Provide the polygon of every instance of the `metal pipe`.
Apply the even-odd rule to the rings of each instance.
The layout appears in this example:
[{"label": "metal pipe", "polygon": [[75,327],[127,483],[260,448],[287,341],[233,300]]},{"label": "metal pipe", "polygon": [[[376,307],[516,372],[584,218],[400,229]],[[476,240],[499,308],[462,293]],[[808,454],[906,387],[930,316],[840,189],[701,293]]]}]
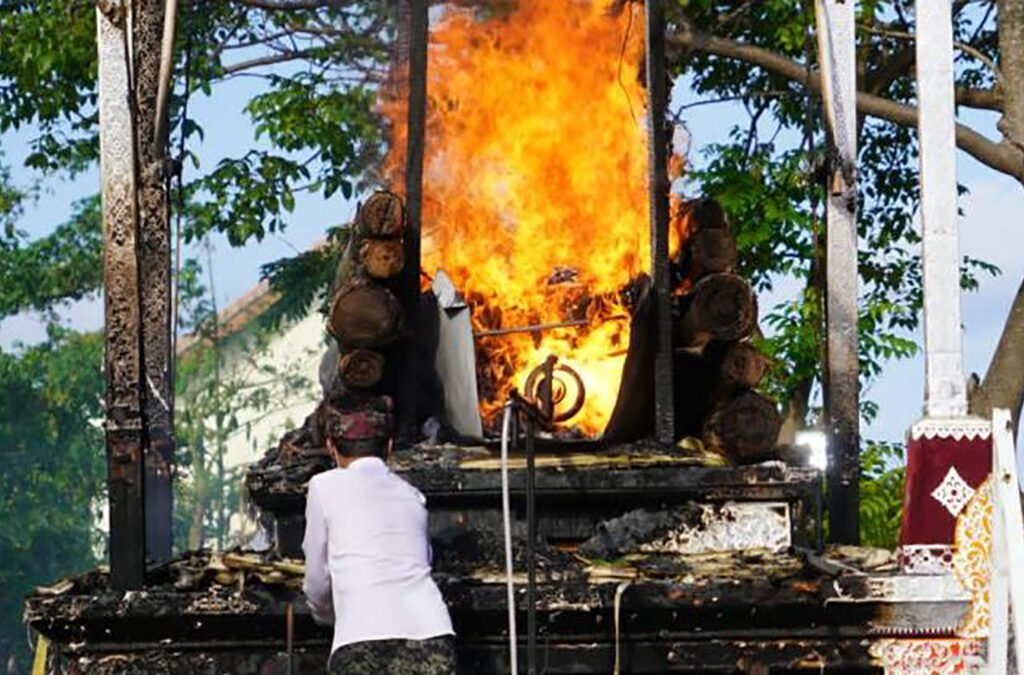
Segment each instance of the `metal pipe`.
[{"label": "metal pipe", "polygon": [[554,329],[587,326],[591,324],[588,320],[575,320],[563,322],[531,325],[473,332],[474,337],[486,337],[499,336],[520,333],[541,332]]},{"label": "metal pipe", "polygon": [[170,83],[173,70],[173,51],[176,27],[177,0],[166,0],[161,48],[161,56],[155,116],[153,140],[158,153],[164,155],[166,150],[167,122],[169,114],[168,104],[171,87]]},{"label": "metal pipe", "polygon": [[508,612],[509,650],[511,668],[510,672],[514,674],[518,673],[516,614],[513,576],[514,570],[512,544],[510,494],[508,470],[508,454],[512,423],[514,416],[514,403],[510,400],[505,406],[502,426],[501,449],[501,487],[505,560],[507,606]]},{"label": "metal pipe", "polygon": [[[537,675],[537,643],[536,590],[536,549],[537,527],[535,471],[535,434],[537,422],[529,412],[525,415],[526,459],[526,507],[527,529],[526,555],[527,571],[527,671],[529,675]],[[550,390],[550,371],[544,388]]]}]

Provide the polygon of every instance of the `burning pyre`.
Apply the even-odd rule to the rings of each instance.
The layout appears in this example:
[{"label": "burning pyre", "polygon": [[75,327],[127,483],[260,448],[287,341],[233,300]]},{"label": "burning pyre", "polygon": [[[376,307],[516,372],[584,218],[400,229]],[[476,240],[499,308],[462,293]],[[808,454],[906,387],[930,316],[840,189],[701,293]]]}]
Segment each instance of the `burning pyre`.
[{"label": "burning pyre", "polygon": [[[580,375],[586,390],[585,405],[571,421],[582,433],[601,434],[615,405],[631,330],[625,288],[650,267],[645,92],[642,85],[643,15],[639,5],[593,1],[519,0],[512,9],[479,11],[447,7],[431,28],[430,42],[423,220],[423,268],[430,276],[443,268],[471,304],[478,355],[481,413],[491,421],[512,388],[523,388],[531,371],[552,354]],[[399,96],[387,111],[395,133],[389,165],[395,185],[403,185],[405,135],[404,97]],[[519,332],[515,328],[568,323],[567,327]]]}]

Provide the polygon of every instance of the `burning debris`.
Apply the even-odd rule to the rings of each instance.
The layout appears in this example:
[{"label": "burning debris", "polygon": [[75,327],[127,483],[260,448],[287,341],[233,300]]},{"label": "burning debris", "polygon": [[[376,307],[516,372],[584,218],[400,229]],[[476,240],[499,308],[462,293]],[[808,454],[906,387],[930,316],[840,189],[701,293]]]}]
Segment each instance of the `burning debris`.
[{"label": "burning debris", "polygon": [[[488,18],[450,7],[431,30],[428,121],[424,179],[424,270],[431,276],[444,269],[473,307],[473,330],[479,334],[514,327],[579,323],[545,330],[494,335],[479,343],[482,417],[491,423],[514,387],[522,391],[528,374],[553,354],[582,378],[588,397],[571,423],[592,438],[601,434],[614,406],[629,336],[628,310],[619,297],[621,290],[649,268],[647,166],[643,117],[645,94],[638,77],[643,47],[643,9],[632,5],[616,16],[607,15],[605,3],[554,3],[543,0],[522,0],[513,11],[497,12]],[[386,110],[395,131],[388,171],[395,184],[402,185],[406,128],[404,101],[396,100]]]}]

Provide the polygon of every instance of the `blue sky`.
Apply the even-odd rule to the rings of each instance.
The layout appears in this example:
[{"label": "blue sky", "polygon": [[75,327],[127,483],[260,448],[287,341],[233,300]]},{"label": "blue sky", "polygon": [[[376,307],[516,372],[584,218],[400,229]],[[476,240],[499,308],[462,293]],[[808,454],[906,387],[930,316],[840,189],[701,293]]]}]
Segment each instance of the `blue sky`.
[{"label": "blue sky", "polygon": [[[1024,212],[1024,188],[960,153],[958,164],[959,180],[970,188],[970,193],[962,202],[966,214],[961,223],[961,252],[993,263],[1003,269],[1002,276],[984,281],[980,291],[963,296],[965,370],[984,373],[999,336],[1002,324],[1024,272],[1024,257],[1020,253],[1019,215]],[[223,306],[258,282],[260,265],[308,248],[329,226],[350,220],[356,205],[338,196],[326,202],[318,197],[299,198],[287,230],[240,249],[232,249],[223,238],[213,237],[218,303]],[[240,78],[216,87],[213,97],[195,96],[189,113],[206,128],[205,140],[192,142],[204,167],[222,157],[238,155],[259,144],[241,109],[260,84],[259,80]],[[920,416],[923,400],[923,360],[919,358],[889,364],[865,394],[881,405],[878,419],[863,431],[867,438],[901,440],[907,428]],[[51,183],[20,225],[33,236],[43,235],[67,217],[74,202],[98,190],[98,171],[92,170],[69,182]],[[689,108],[684,119],[692,137],[691,157],[699,165],[702,146],[724,139],[733,125],[746,120],[742,110],[733,102]],[[18,341],[33,342],[43,337],[43,326],[38,317],[26,314],[0,322],[0,346],[6,349]],[[70,306],[64,314],[66,322],[79,329],[94,329],[102,326],[102,307],[99,300],[87,300]],[[3,150],[16,178],[26,182],[30,177],[22,167],[31,130],[2,136]],[[977,114],[965,119],[995,138],[994,116]],[[762,306],[770,306],[796,289],[783,286],[762,300]],[[678,83],[673,93],[674,105],[692,100],[684,83]],[[195,244],[186,253],[205,261],[205,253]]]}]

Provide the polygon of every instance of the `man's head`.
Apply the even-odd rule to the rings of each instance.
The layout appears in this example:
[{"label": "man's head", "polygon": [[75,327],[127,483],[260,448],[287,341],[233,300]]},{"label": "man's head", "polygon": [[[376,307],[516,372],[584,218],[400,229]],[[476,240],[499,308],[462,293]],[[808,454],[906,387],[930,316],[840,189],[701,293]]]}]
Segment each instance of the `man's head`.
[{"label": "man's head", "polygon": [[323,434],[328,448],[339,467],[344,467],[357,459],[365,457],[378,457],[387,461],[391,453],[393,420],[391,399],[385,395],[358,399],[347,397],[327,399],[322,404],[321,419],[323,427]]}]

